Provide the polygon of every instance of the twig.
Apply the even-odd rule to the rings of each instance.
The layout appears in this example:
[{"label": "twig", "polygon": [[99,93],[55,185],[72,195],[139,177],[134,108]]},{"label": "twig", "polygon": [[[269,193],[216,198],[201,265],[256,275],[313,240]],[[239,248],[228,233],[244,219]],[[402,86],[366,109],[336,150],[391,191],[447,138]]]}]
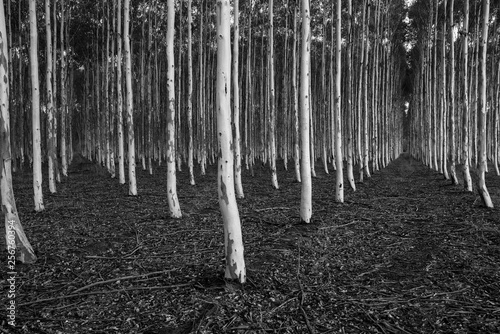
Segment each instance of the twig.
[{"label": "twig", "polygon": [[142,287],[135,287],[124,289],[106,290],[90,292],[75,294],[66,295],[57,297],[41,299],[30,302],[18,304],[18,306],[26,306],[40,303],[45,302],[52,301],[69,298],[93,295],[104,294],[119,292],[139,290],[152,290],[171,289],[181,287],[190,286],[195,282],[190,282],[181,284],[166,286]]},{"label": "twig", "polygon": [[133,279],[149,276],[159,274],[166,273],[171,271],[174,269],[169,269],[171,270],[168,270],[153,272],[145,274],[126,276],[115,278],[103,281],[95,282],[86,286],[80,288],[72,292],[72,294],[75,294],[82,291],[92,287],[94,286],[101,285],[117,281]]},{"label": "twig", "polygon": [[254,211],[259,212],[274,210],[290,210],[290,208],[286,207],[269,207],[271,208],[255,209],[254,210]]}]

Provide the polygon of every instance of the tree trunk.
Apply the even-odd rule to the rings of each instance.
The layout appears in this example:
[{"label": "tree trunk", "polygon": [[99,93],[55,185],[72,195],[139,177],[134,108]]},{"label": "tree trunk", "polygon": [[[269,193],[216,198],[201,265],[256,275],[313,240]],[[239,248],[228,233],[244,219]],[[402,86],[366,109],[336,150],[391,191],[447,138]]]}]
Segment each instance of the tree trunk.
[{"label": "tree trunk", "polygon": [[51,27],[50,2],[49,0],[45,0],[45,15],[46,37],[46,80],[47,102],[47,128],[48,138],[47,142],[48,150],[48,168],[49,190],[52,193],[56,193],[55,168],[55,161],[57,157],[55,149],[55,143],[57,140],[57,134],[54,130],[54,116],[52,88],[52,50]]},{"label": "tree trunk", "polygon": [[269,50],[268,48],[269,56],[268,60],[269,62],[269,93],[270,105],[269,116],[270,152],[270,165],[271,169],[272,185],[275,189],[279,189],[277,177],[276,162],[276,138],[275,129],[276,121],[275,98],[274,69],[274,25],[273,4],[273,0],[269,0],[269,20],[270,24],[269,29]]},{"label": "tree trunk", "polygon": [[310,147],[309,143],[310,137],[309,131],[310,127],[310,102],[309,87],[310,67],[310,49],[311,45],[310,16],[310,11],[309,0],[301,0],[302,30],[301,60],[300,101],[301,107],[300,111],[301,157],[301,194],[300,217],[301,221],[305,223],[310,223],[312,214],[312,187],[311,168]]},{"label": "tree trunk", "polygon": [[478,191],[484,205],[489,208],[493,208],[493,204],[486,186],[485,179],[485,173],[487,160],[486,157],[486,123],[487,93],[486,95],[487,83],[486,67],[487,51],[488,28],[490,0],[482,0],[482,26],[480,40],[480,49],[479,62],[480,60],[479,91],[478,107],[479,117],[479,150],[478,154],[479,158],[478,179]]},{"label": "tree trunk", "polygon": [[41,149],[40,118],[40,97],[39,86],[38,63],[38,38],[36,14],[36,0],[29,0],[29,7],[30,31],[30,55],[31,77],[32,107],[32,130],[33,136],[32,140],[33,160],[33,179],[34,197],[35,211],[43,211],[44,209],[42,186],[42,172]]},{"label": "tree trunk", "polygon": [[341,111],[341,42],[342,44],[341,35],[341,1],[337,1],[336,10],[336,62],[335,85],[335,120],[336,124],[335,129],[335,143],[336,165],[336,202],[344,203],[343,167],[342,146],[342,135],[341,126],[342,122]]},{"label": "tree trunk", "polygon": [[352,95],[351,85],[353,84],[352,75],[352,50],[353,46],[352,25],[353,18],[352,15],[352,0],[348,0],[348,19],[349,21],[347,25],[348,33],[347,42],[348,40],[347,53],[347,80],[346,88],[347,106],[346,110],[347,118],[347,177],[350,185],[354,192],[356,190],[353,171],[353,136],[352,132],[353,128],[352,121],[352,114],[353,110],[352,105]]},{"label": "tree trunk", "polygon": [[122,84],[122,36],[121,31],[122,19],[122,0],[117,0],[117,33],[116,37],[117,49],[117,75],[116,79],[117,93],[117,129],[118,151],[118,160],[119,184],[125,184],[124,151],[123,116],[123,107]]},{"label": "tree trunk", "polygon": [[236,197],[239,198],[244,198],[244,195],[241,178],[241,149],[240,126],[240,113],[239,90],[239,74],[238,70],[239,60],[239,0],[234,0],[234,27],[233,50],[233,89],[234,131],[235,162],[235,172],[234,170]]},{"label": "tree trunk", "polygon": [[189,134],[188,143],[188,165],[190,181],[190,185],[195,185],[193,158],[194,160],[193,135],[192,115],[193,111],[192,105],[193,87],[193,81],[192,58],[192,21],[191,4],[192,0],[188,0],[188,101],[187,110],[188,136]]},{"label": "tree trunk", "polygon": [[450,160],[450,174],[452,181],[454,185],[458,184],[455,165],[456,163],[456,146],[455,139],[456,135],[455,126],[456,121],[455,120],[455,66],[454,43],[454,21],[453,16],[454,0],[450,0],[449,14],[450,26],[449,24],[450,48],[450,81],[449,85],[450,99],[450,109],[449,113],[450,121],[450,150],[449,154]]},{"label": "tree trunk", "polygon": [[[5,217],[5,237],[7,252],[7,272],[15,272],[15,259],[23,263],[31,263],[35,262],[37,258],[25,234],[19,219],[14,196],[12,180],[12,167],[10,139],[9,92],[9,63],[4,60],[8,59],[8,49],[7,40],[3,39],[0,48],[0,82],[0,140],[2,144],[0,148],[0,195],[2,207],[2,211]],[[0,36],[7,36],[5,22],[4,6],[3,1],[0,4]],[[33,23],[35,11],[35,0],[30,1],[30,28]],[[41,204],[43,210],[43,201]]]},{"label": "tree trunk", "polygon": [[126,77],[126,101],[127,115],[128,137],[128,165],[129,187],[129,195],[133,196],[137,196],[136,172],[135,149],[134,127],[133,110],[132,70],[131,63],[130,36],[129,32],[130,20],[130,0],[125,0],[124,5],[124,41]]},{"label": "tree trunk", "polygon": [[300,139],[299,134],[299,115],[298,110],[299,96],[297,86],[297,45],[298,39],[297,26],[297,22],[298,10],[299,4],[296,2],[294,6],[294,13],[293,30],[294,38],[293,42],[292,63],[292,86],[293,92],[294,114],[294,155],[295,173],[295,177],[297,182],[301,182],[300,165],[300,147],[299,143]]},{"label": "tree trunk", "polygon": [[467,191],[472,192],[472,181],[469,169],[469,127],[470,119],[469,102],[468,95],[469,97],[468,87],[469,83],[468,76],[468,38],[469,28],[468,30],[469,22],[469,0],[465,0],[464,7],[465,18],[464,23],[463,46],[463,120],[463,155],[462,160],[463,166],[464,188]]},{"label": "tree trunk", "polygon": [[167,197],[169,208],[171,218],[181,218],[182,215],[177,195],[176,184],[175,147],[175,90],[174,47],[174,25],[175,15],[174,0],[167,0],[167,34],[166,38],[167,46],[167,83],[168,99],[167,122]]},{"label": "tree trunk", "polygon": [[218,172],[218,186],[219,204],[224,224],[225,255],[226,261],[225,278],[238,280],[241,284],[246,282],[246,271],[243,253],[244,251],[240,220],[234,189],[233,167],[234,163],[231,127],[231,110],[230,106],[231,88],[230,82],[231,78],[230,20],[230,8],[228,0],[218,0],[217,5],[217,81],[216,96],[217,126],[219,151]]}]

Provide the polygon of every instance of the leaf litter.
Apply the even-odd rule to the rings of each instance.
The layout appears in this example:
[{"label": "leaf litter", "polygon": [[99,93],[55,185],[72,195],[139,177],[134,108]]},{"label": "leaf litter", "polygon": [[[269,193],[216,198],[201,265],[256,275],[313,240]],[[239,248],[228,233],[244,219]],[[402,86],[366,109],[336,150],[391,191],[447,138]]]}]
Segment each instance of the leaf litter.
[{"label": "leaf litter", "polygon": [[[45,188],[46,211],[38,213],[33,212],[31,175],[27,172],[14,175],[15,194],[22,223],[39,259],[31,266],[17,264],[16,295],[16,328],[7,326],[5,317],[0,320],[0,330],[4,333],[310,333],[500,333],[500,177],[487,173],[487,185],[496,207],[492,209],[483,208],[477,194],[465,192],[407,155],[403,155],[362,183],[357,183],[357,192],[345,188],[345,204],[335,203],[335,171],[326,174],[318,168],[313,184],[313,221],[310,225],[299,224],[300,184],[294,181],[294,170],[279,169],[280,190],[272,189],[269,170],[263,166],[254,167],[254,175],[243,169],[243,185],[246,198],[238,200],[243,232],[248,282],[242,285],[224,279],[223,229],[217,199],[215,166],[209,167],[205,176],[196,175],[196,186],[190,186],[187,170],[178,172],[178,191],[183,219],[169,219],[166,189],[166,166],[155,167],[154,176],[137,169],[139,197],[129,197],[127,187],[110,178],[98,168],[73,169],[68,178],[58,185],[58,193],[51,195]],[[2,286],[6,281],[6,274],[2,271]]]}]

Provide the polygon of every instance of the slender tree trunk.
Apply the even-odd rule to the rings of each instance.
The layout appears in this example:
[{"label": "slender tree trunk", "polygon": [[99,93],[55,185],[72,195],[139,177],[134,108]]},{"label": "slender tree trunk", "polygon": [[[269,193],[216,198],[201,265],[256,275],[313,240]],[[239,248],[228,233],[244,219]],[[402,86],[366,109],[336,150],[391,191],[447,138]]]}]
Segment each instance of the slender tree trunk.
[{"label": "slender tree trunk", "polygon": [[190,185],[195,185],[193,158],[194,160],[193,135],[192,115],[193,111],[192,105],[193,87],[193,81],[192,58],[192,25],[191,0],[188,0],[188,100],[187,113],[188,133],[189,137],[188,142],[188,165],[190,180]]},{"label": "slender tree trunk", "polygon": [[454,42],[454,21],[453,16],[454,0],[450,0],[449,13],[449,17],[450,23],[449,27],[450,45],[450,81],[449,85],[450,99],[450,109],[449,113],[450,117],[450,150],[449,154],[450,160],[450,174],[453,184],[458,184],[455,165],[456,163],[456,146],[455,139],[456,135],[455,126],[456,121],[455,120],[455,65]]},{"label": "slender tree trunk", "polygon": [[[364,119],[363,123],[364,143],[364,172],[369,179],[371,176],[369,168],[369,147],[368,124],[369,115],[368,102],[368,33],[369,25],[364,23],[365,28],[363,34],[363,41],[365,44],[365,54],[363,66],[364,75],[363,76],[363,101]],[[368,6],[366,18],[370,18],[370,6]]]},{"label": "slender tree trunk", "polygon": [[353,46],[352,25],[353,18],[352,15],[352,0],[348,0],[348,20],[347,26],[348,32],[347,61],[347,81],[346,88],[347,106],[346,110],[347,118],[347,177],[350,185],[353,190],[356,191],[353,169],[353,136],[352,129],[353,131],[352,118],[353,107],[352,104],[352,92],[351,88],[353,83],[352,76],[352,50]]},{"label": "slender tree trunk", "polygon": [[465,0],[464,7],[465,18],[464,23],[463,46],[463,117],[463,155],[462,160],[463,166],[464,188],[468,191],[472,192],[472,181],[469,169],[469,126],[470,120],[469,102],[468,95],[469,97],[468,87],[469,83],[468,76],[468,38],[469,28],[468,30],[469,22],[469,0]]},{"label": "slender tree trunk", "polygon": [[117,0],[117,33],[116,37],[117,49],[117,75],[116,79],[117,93],[117,129],[118,151],[118,160],[119,182],[121,184],[125,184],[125,167],[124,150],[123,107],[122,84],[122,36],[121,31],[122,19],[122,0]]},{"label": "slender tree trunk", "polygon": [[300,217],[301,221],[305,223],[310,223],[312,214],[312,187],[311,168],[310,147],[309,143],[310,137],[309,131],[310,127],[310,102],[309,87],[310,67],[310,49],[311,45],[310,16],[310,11],[309,0],[301,0],[302,28],[301,65],[300,96],[301,112],[300,116],[301,144],[301,194]]},{"label": "slender tree trunk", "polygon": [[[0,79],[0,137],[2,141],[2,145],[0,145],[0,194],[2,210],[5,217],[5,233],[6,248],[8,253],[7,258],[7,267],[9,272],[15,271],[15,266],[9,265],[16,259],[23,263],[31,263],[36,262],[37,258],[25,234],[20,221],[16,206],[12,181],[12,167],[10,139],[9,90],[9,63],[4,60],[9,59],[7,40],[3,39],[0,45]],[[5,22],[4,4],[2,0],[0,3],[0,36],[7,36]],[[30,26],[34,24],[35,4],[35,0],[30,1]],[[40,205],[43,210],[43,199]]]},{"label": "slender tree trunk", "polygon": [[294,36],[293,44],[292,61],[292,88],[293,92],[294,114],[294,155],[295,173],[295,177],[297,182],[301,182],[300,161],[300,147],[299,143],[300,139],[299,134],[299,111],[298,113],[299,96],[297,86],[297,45],[298,39],[297,26],[297,22],[298,10],[299,4],[296,2],[294,6],[293,37]]},{"label": "slender tree trunk", "polygon": [[484,205],[489,208],[493,208],[493,204],[486,186],[485,179],[485,174],[487,161],[486,156],[486,137],[487,119],[486,121],[487,96],[486,92],[487,86],[487,76],[486,71],[488,28],[490,1],[488,0],[482,0],[482,26],[480,38],[480,53],[479,58],[480,64],[478,109],[479,117],[479,150],[478,154],[479,158],[478,177],[478,191]]},{"label": "slender tree trunk", "polygon": [[269,29],[269,50],[268,48],[269,56],[268,60],[269,62],[269,94],[270,103],[269,118],[270,150],[270,165],[271,169],[272,185],[275,189],[279,189],[277,177],[276,162],[276,138],[275,129],[276,121],[275,98],[274,69],[274,29],[273,0],[269,0],[269,20],[270,24]]},{"label": "slender tree trunk", "polygon": [[176,148],[175,141],[175,91],[174,48],[174,27],[175,13],[174,0],[167,0],[167,48],[167,83],[168,99],[167,122],[167,197],[171,218],[181,218],[182,215],[177,195],[176,187],[175,148]]},{"label": "slender tree trunk", "polygon": [[235,168],[234,172],[235,180],[235,189],[237,198],[243,198],[244,195],[241,178],[241,149],[240,126],[240,113],[239,90],[239,74],[238,70],[239,60],[239,0],[234,0],[234,27],[233,50],[233,90],[234,136],[235,160]]},{"label": "slender tree trunk", "polygon": [[45,0],[45,15],[46,37],[46,80],[47,102],[47,128],[48,138],[47,142],[48,150],[48,168],[49,190],[52,193],[56,193],[55,166],[54,162],[57,158],[55,150],[55,143],[57,140],[57,134],[54,130],[54,116],[52,88],[52,50],[51,27],[50,2],[49,0]]},{"label": "slender tree trunk", "polygon": [[129,187],[129,195],[133,196],[137,196],[136,171],[135,145],[134,130],[133,107],[132,71],[131,62],[132,55],[130,48],[130,40],[131,38],[129,33],[130,19],[130,0],[125,0],[124,5],[124,46],[125,52],[126,86],[127,125],[128,127],[128,165]]},{"label": "slender tree trunk", "polygon": [[336,10],[336,62],[335,85],[335,115],[334,115],[336,124],[335,129],[335,143],[336,165],[336,201],[342,203],[344,202],[343,165],[342,146],[342,135],[341,126],[342,122],[341,111],[341,45],[342,41],[341,36],[341,1],[337,1]]},{"label": "slender tree trunk", "polygon": [[[443,170],[445,179],[449,180],[448,168],[447,164],[448,158],[448,134],[447,119],[448,121],[447,112],[447,94],[448,88],[446,84],[446,20],[443,20],[442,29],[442,52],[441,63],[442,73],[441,102],[442,102],[441,109],[442,120],[441,124],[442,128],[442,142],[441,144],[443,148],[443,163]],[[444,0],[444,12],[446,16],[446,12],[447,0]]]},{"label": "slender tree trunk", "polygon": [[60,84],[61,96],[61,136],[60,140],[61,170],[63,176],[67,177],[68,165],[67,157],[66,132],[67,101],[67,80],[66,76],[67,72],[66,65],[66,58],[64,46],[64,35],[65,13],[65,4],[64,0],[61,0],[61,17],[60,40],[60,52],[61,66],[60,70],[61,76],[60,75],[61,80]]},{"label": "slender tree trunk", "polygon": [[40,95],[39,86],[38,63],[38,38],[36,14],[36,0],[29,0],[29,7],[30,29],[30,55],[31,77],[32,107],[32,130],[33,136],[32,140],[33,158],[33,179],[34,197],[35,211],[43,211],[44,209],[42,186],[42,172],[41,149],[40,118]]},{"label": "slender tree trunk", "polygon": [[231,110],[230,106],[231,88],[230,82],[231,76],[230,21],[230,8],[228,0],[217,0],[217,7],[217,83],[216,96],[217,126],[219,151],[218,172],[218,186],[219,204],[224,224],[225,255],[226,261],[225,278],[237,280],[241,283],[246,282],[246,272],[240,219],[234,189],[234,163],[231,127]]}]

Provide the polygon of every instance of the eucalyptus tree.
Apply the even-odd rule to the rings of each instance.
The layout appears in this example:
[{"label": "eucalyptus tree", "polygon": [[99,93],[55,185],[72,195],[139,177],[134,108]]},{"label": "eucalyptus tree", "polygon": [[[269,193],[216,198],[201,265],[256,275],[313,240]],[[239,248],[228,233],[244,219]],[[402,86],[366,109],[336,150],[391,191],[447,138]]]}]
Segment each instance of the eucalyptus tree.
[{"label": "eucalyptus tree", "polygon": [[229,0],[218,0],[216,5],[217,17],[217,66],[216,99],[218,144],[219,156],[218,163],[217,186],[220,208],[224,225],[225,259],[226,259],[225,278],[234,279],[243,284],[246,280],[246,271],[244,259],[241,226],[234,188],[234,165],[233,138],[231,128],[231,109],[230,105],[231,93],[231,72],[230,9]]},{"label": "eucalyptus tree", "polygon": [[312,181],[311,176],[310,139],[310,104],[309,85],[310,69],[311,35],[310,25],[311,17],[309,0],[302,0],[301,3],[302,28],[301,33],[301,56],[300,79],[300,123],[301,145],[301,193],[300,216],[301,221],[305,223],[310,223],[312,214]]},{"label": "eucalyptus tree", "polygon": [[56,148],[55,144],[57,140],[57,134],[54,127],[55,112],[53,103],[52,82],[53,67],[52,58],[52,40],[50,0],[45,0],[45,16],[46,38],[46,75],[47,113],[47,133],[48,141],[47,139],[48,153],[48,169],[49,191],[54,194],[57,190],[56,185],[56,176],[55,172],[57,156]]},{"label": "eucalyptus tree", "polygon": [[480,68],[479,75],[479,90],[478,108],[479,118],[479,150],[478,154],[479,158],[478,175],[478,191],[483,203],[486,207],[493,208],[493,204],[486,186],[485,175],[487,161],[486,156],[486,136],[487,120],[486,116],[487,102],[487,75],[486,70],[487,66],[486,62],[487,58],[488,29],[490,2],[489,0],[482,0],[482,8],[481,29],[479,38],[480,46],[479,64]]},{"label": "eucalyptus tree", "polygon": [[[336,64],[335,87],[335,95],[334,99],[335,113],[334,117],[335,121],[335,139],[336,169],[336,200],[339,202],[344,202],[343,164],[342,147],[342,131],[341,126],[342,122],[341,113],[341,45],[342,41],[341,32],[341,1],[337,1],[335,14],[336,18],[336,46],[335,50],[336,54]],[[332,11],[332,17],[333,15],[333,9]]]},{"label": "eucalyptus tree", "polygon": [[[37,258],[20,222],[15,200],[12,179],[12,168],[10,132],[10,109],[9,101],[10,89],[9,84],[10,78],[9,63],[5,60],[9,59],[8,44],[5,21],[5,14],[3,0],[0,3],[0,79],[0,115],[0,137],[2,140],[2,145],[0,145],[0,187],[1,209],[4,215],[5,223],[5,233],[6,246],[8,254],[7,259],[8,266],[14,258],[23,263],[31,263],[35,262]],[[36,2],[33,0],[30,3],[30,10],[35,8],[31,6]],[[8,271],[14,271],[14,266]]]},{"label": "eucalyptus tree", "polygon": [[134,127],[133,110],[132,70],[132,57],[130,45],[130,0],[124,0],[124,28],[123,41],[125,52],[126,99],[128,143],[128,165],[129,187],[129,195],[136,196],[137,194],[136,168]]},{"label": "eucalyptus tree", "polygon": [[36,9],[36,0],[29,0],[29,15],[30,37],[30,58],[31,80],[32,119],[32,137],[33,171],[33,179],[34,197],[35,211],[43,211],[44,209],[43,193],[42,188],[42,163],[41,144],[40,121],[40,102],[38,54],[38,35]]},{"label": "eucalyptus tree", "polygon": [[233,53],[232,57],[233,65],[233,108],[234,135],[235,155],[235,169],[234,174],[235,180],[236,196],[243,199],[244,195],[241,178],[241,147],[240,124],[239,80],[239,74],[238,70],[239,62],[239,41],[240,37],[239,24],[239,0],[234,0],[234,26],[233,49]]},{"label": "eucalyptus tree", "polygon": [[175,85],[174,81],[175,77],[174,60],[174,29],[175,13],[174,0],[167,0],[167,25],[166,40],[167,62],[167,91],[168,95],[167,124],[167,199],[169,207],[170,215],[173,218],[180,218],[182,215],[177,194],[176,186],[175,147],[176,149],[175,140]]}]

